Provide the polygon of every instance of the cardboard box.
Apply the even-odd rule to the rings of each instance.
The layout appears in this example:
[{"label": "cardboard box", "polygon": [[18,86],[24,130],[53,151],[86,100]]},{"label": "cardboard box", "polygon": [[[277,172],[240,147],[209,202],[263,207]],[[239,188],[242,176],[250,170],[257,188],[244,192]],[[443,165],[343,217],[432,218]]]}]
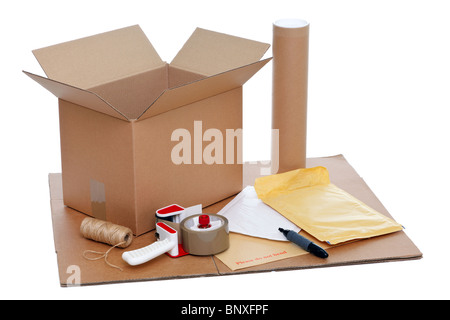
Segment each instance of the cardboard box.
[{"label": "cardboard box", "polygon": [[[155,228],[155,210],[172,203],[188,206],[199,204],[207,206],[242,191],[242,144],[238,142],[242,121],[242,86],[272,58],[260,60],[269,47],[267,44],[197,28],[169,65],[161,59],[139,26],[133,26],[32,51],[49,78],[24,72],[54,94],[59,100],[63,191],[65,205],[89,215],[129,227],[137,236]],[[205,132],[222,134],[222,151],[229,142],[234,152],[220,155],[215,135],[204,135]],[[203,157],[207,147],[213,160]],[[174,152],[184,161],[172,161]],[[174,132],[186,134],[173,137]]]}]

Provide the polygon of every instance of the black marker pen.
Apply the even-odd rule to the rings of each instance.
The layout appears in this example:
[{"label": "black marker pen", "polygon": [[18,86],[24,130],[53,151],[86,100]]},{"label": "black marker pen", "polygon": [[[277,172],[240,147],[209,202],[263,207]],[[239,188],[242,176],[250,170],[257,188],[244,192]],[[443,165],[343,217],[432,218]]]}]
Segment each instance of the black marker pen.
[{"label": "black marker pen", "polygon": [[313,254],[318,257],[322,258],[326,258],[328,257],[328,253],[323,249],[306,238],[291,230],[286,230],[282,228],[279,228],[279,231],[283,233],[286,238],[290,241],[296,244],[302,248],[303,249]]}]

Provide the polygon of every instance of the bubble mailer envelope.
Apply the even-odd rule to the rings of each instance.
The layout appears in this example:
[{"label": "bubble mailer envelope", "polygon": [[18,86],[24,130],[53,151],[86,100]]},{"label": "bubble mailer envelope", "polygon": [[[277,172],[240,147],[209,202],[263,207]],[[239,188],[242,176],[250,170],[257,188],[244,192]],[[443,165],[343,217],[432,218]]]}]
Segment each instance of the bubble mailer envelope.
[{"label": "bubble mailer envelope", "polygon": [[317,239],[332,244],[336,244],[352,240],[368,238],[398,231],[403,229],[402,225],[371,208],[345,191],[330,183],[328,171],[325,167],[319,167],[300,169],[274,175],[259,178],[255,180],[255,190],[261,200]]}]

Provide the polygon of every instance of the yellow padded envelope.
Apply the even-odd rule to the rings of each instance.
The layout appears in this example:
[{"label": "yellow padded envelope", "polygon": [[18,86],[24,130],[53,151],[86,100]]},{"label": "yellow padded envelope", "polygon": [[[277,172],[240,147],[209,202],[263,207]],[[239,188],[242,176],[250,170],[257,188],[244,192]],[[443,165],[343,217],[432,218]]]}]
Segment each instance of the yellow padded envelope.
[{"label": "yellow padded envelope", "polygon": [[352,240],[373,237],[398,231],[404,229],[401,225],[373,209],[330,182],[327,168],[319,167],[300,169],[274,175],[262,177],[255,180],[255,189],[260,199],[301,228],[319,240],[332,244],[336,244]]}]

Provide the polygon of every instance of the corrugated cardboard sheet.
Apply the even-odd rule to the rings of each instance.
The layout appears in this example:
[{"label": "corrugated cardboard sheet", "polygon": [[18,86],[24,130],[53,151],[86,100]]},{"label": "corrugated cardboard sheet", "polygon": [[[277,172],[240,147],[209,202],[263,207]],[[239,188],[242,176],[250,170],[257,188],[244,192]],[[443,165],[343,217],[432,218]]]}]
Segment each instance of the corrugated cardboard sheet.
[{"label": "corrugated cardboard sheet", "polygon": [[[61,174],[50,174],[49,178],[50,182],[51,202],[54,236],[61,286],[71,285],[73,266],[79,267],[81,285],[183,278],[203,276],[218,276],[228,274],[298,269],[381,262],[420,259],[423,255],[403,231],[337,246],[327,249],[330,256],[326,259],[320,259],[310,254],[306,254],[269,263],[233,271],[214,256],[199,257],[190,255],[176,259],[163,255],[145,264],[135,267],[127,265],[120,257],[125,250],[133,250],[149,244],[155,241],[154,232],[150,232],[135,238],[131,246],[126,249],[113,249],[109,256],[109,261],[123,268],[122,272],[105,264],[104,260],[90,261],[83,258],[82,254],[84,250],[106,251],[110,246],[83,238],[79,230],[81,222],[86,216],[81,213],[64,206],[62,196]],[[340,187],[386,216],[392,217],[364,181],[350,165],[343,156],[339,156],[307,159],[307,167],[324,166],[329,170],[331,181]],[[244,185],[253,184],[254,179],[261,174],[261,165],[245,163],[244,168]],[[232,199],[230,198],[202,210],[208,213],[216,213]],[[247,241],[254,242],[254,238],[242,236],[240,240],[244,246]]]}]

